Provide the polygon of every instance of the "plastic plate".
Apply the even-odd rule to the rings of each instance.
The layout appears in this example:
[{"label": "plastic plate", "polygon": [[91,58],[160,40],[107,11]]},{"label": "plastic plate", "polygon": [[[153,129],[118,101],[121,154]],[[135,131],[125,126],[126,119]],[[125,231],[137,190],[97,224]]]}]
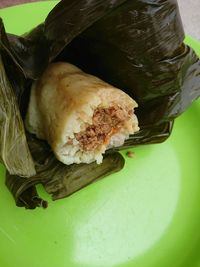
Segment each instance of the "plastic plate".
[{"label": "plastic plate", "polygon": [[[54,202],[47,195],[41,187],[39,187],[40,194],[49,201],[49,209],[26,210],[22,208],[17,208],[11,195],[4,184],[5,169],[0,167],[0,267],[7,267],[107,267],[196,267],[200,266],[200,161],[200,102],[195,102],[189,110],[176,120],[172,135],[165,143],[134,148],[135,158],[126,158],[125,168],[120,172],[110,176],[76,193],[68,198]],[[55,4],[55,2],[39,2],[0,10],[0,14],[4,19],[7,31],[14,33],[21,34],[27,31],[42,21]],[[200,44],[188,36],[186,42],[193,46],[198,53],[200,53]]]}]

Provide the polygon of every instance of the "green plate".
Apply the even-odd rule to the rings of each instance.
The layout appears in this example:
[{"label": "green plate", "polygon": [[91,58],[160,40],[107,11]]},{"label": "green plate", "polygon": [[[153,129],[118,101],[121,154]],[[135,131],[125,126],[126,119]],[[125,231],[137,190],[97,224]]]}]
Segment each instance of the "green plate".
[{"label": "green plate", "polygon": [[[195,102],[192,107],[177,120],[171,137],[163,144],[140,147],[134,149],[135,157],[131,159],[126,157],[126,166],[122,171],[106,178],[88,187],[65,199],[53,202],[40,186],[39,193],[50,201],[48,210],[38,209],[31,211],[16,207],[12,197],[4,184],[4,168],[1,166],[0,197],[0,267],[7,267],[121,267],[200,267],[200,166],[199,162],[200,154],[200,102]],[[38,2],[1,10],[0,14],[4,19],[7,31],[19,34],[23,33],[42,21],[55,4],[54,2]],[[193,46],[200,54],[200,44],[188,36],[186,42]]]}]

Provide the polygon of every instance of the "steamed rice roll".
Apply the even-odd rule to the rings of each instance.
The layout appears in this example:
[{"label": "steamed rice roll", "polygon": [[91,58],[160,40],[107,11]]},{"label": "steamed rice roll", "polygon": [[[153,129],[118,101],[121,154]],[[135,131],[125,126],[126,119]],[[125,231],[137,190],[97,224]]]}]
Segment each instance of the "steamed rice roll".
[{"label": "steamed rice roll", "polygon": [[80,163],[90,163],[94,161],[100,164],[103,158],[102,154],[109,148],[122,145],[127,138],[139,130],[137,117],[134,113],[134,108],[137,107],[137,103],[125,93],[109,84],[94,76],[87,74],[72,64],[59,62],[50,65],[39,80],[32,85],[30,100],[26,120],[26,127],[28,131],[34,134],[40,139],[46,139],[58,159],[65,164]]}]

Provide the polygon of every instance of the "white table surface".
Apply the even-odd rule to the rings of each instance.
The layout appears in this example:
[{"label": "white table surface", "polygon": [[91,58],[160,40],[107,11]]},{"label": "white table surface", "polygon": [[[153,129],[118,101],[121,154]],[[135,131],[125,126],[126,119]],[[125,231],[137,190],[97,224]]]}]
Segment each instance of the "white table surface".
[{"label": "white table surface", "polygon": [[192,36],[196,38],[200,41],[200,0],[178,0],[178,2],[182,19],[184,27],[186,34],[190,34]]}]

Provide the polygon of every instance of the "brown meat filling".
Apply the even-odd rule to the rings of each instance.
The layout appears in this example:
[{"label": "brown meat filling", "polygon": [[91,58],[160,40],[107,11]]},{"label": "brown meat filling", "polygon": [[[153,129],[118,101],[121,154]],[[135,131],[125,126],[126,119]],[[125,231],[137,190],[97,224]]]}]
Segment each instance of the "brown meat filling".
[{"label": "brown meat filling", "polygon": [[87,127],[85,131],[76,134],[76,138],[79,142],[80,148],[84,151],[92,151],[96,149],[100,145],[108,143],[110,137],[115,133],[119,131],[119,129],[123,126],[124,122],[128,120],[131,116],[133,111],[127,111],[118,106],[111,106],[113,107],[105,108],[97,108],[94,113],[93,116],[93,124]]}]

